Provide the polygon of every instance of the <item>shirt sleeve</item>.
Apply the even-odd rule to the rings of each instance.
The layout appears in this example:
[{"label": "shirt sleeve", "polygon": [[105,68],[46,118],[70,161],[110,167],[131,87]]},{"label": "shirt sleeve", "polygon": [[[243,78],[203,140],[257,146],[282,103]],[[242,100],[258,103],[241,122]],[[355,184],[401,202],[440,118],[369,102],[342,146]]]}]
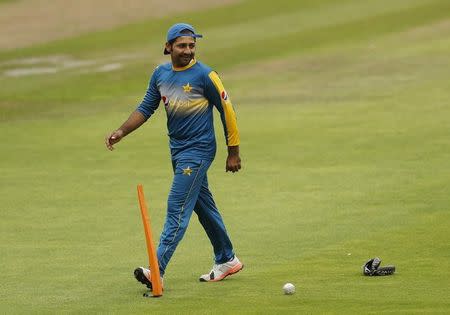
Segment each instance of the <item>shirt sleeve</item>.
[{"label": "shirt sleeve", "polygon": [[208,76],[206,83],[206,96],[209,102],[213,104],[218,109],[224,129],[225,136],[226,142],[228,146],[236,146],[240,144],[240,140],[239,133],[237,126],[237,122],[236,115],[229,97],[218,75],[215,71],[211,71]]},{"label": "shirt sleeve", "polygon": [[138,107],[137,106],[137,111],[143,114],[146,120],[150,118],[150,117],[158,107],[161,100],[161,96],[156,83],[157,72],[158,68],[156,68],[151,78],[145,95],[142,101]]}]

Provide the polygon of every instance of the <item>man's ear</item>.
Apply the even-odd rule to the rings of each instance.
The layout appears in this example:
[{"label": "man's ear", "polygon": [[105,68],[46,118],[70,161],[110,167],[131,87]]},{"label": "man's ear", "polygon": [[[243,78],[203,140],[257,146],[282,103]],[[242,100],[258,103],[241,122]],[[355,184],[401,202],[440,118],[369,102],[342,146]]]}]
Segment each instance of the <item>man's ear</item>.
[{"label": "man's ear", "polygon": [[167,42],[166,41],[165,48],[170,54],[172,50],[172,45]]}]

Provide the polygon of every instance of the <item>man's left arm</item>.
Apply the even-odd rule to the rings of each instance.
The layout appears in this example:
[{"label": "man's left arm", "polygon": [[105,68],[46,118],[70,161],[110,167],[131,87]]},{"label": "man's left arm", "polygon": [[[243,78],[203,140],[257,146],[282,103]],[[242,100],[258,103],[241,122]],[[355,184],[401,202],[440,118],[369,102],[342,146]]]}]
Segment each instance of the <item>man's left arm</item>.
[{"label": "man's left arm", "polygon": [[225,137],[228,148],[228,156],[226,162],[226,171],[237,172],[241,169],[241,160],[239,154],[240,139],[237,124],[236,115],[229,97],[217,73],[213,71],[211,71],[208,76],[206,86],[206,94],[209,101],[213,103],[219,111],[224,130]]}]

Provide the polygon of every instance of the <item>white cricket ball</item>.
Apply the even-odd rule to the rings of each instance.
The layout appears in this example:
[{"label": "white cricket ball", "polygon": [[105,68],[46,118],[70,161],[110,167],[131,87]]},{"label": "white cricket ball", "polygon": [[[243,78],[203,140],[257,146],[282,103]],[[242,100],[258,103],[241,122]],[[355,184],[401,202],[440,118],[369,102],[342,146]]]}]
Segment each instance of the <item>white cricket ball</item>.
[{"label": "white cricket ball", "polygon": [[283,286],[283,290],[284,294],[289,295],[291,295],[295,293],[295,286],[291,283],[287,283]]}]

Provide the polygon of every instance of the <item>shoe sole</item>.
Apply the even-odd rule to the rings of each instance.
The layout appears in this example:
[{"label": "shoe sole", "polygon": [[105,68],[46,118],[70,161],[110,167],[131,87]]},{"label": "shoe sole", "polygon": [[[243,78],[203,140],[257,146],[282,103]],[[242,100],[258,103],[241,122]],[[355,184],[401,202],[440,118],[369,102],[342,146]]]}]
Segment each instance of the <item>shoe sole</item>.
[{"label": "shoe sole", "polygon": [[134,272],[134,277],[135,275],[136,280],[145,285],[151,292],[152,288],[152,284],[149,279],[145,276],[141,268],[136,268]]},{"label": "shoe sole", "polygon": [[242,270],[244,268],[244,264],[241,264],[231,269],[230,270],[229,272],[225,274],[220,278],[215,279],[211,280],[206,280],[202,278],[199,278],[199,281],[202,282],[216,282],[221,281],[227,277],[231,275],[235,274]]}]

